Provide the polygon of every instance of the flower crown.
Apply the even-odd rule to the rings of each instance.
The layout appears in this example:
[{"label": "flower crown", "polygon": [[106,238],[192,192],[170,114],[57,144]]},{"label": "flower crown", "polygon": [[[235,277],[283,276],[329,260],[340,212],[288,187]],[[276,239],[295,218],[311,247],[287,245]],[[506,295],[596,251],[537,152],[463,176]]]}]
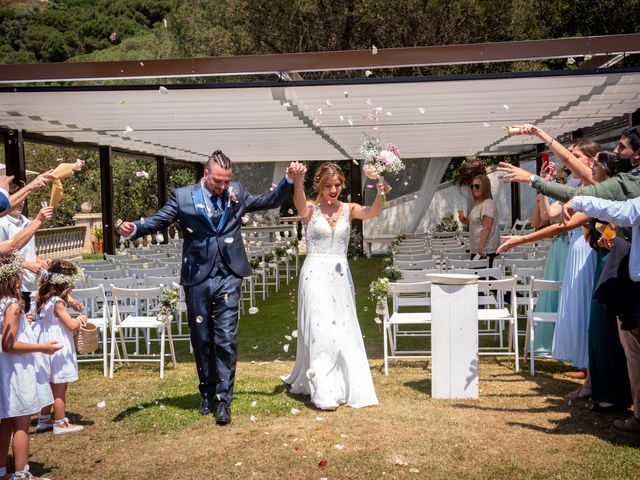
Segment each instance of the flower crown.
[{"label": "flower crown", "polygon": [[76,272],[72,274],[68,275],[60,273],[52,273],[47,271],[43,271],[42,276],[42,281],[52,284],[63,284],[74,285],[85,278],[84,270],[78,268]]},{"label": "flower crown", "polygon": [[16,250],[13,250],[14,258],[8,263],[4,264],[0,266],[0,281],[4,281],[20,273],[21,273],[22,269],[21,265],[24,261],[24,256]]}]

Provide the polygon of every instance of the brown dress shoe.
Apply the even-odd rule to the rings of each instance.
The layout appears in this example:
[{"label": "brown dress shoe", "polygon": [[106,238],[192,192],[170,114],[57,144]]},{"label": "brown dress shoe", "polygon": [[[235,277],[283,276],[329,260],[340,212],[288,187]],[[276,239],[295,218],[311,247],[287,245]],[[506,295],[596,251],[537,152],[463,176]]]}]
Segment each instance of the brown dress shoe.
[{"label": "brown dress shoe", "polygon": [[632,433],[640,433],[640,420],[634,417],[631,417],[625,420],[615,420],[613,423],[614,427],[619,430]]},{"label": "brown dress shoe", "polygon": [[572,379],[585,379],[587,374],[583,371],[573,371],[571,372],[565,372],[564,375],[565,376]]}]

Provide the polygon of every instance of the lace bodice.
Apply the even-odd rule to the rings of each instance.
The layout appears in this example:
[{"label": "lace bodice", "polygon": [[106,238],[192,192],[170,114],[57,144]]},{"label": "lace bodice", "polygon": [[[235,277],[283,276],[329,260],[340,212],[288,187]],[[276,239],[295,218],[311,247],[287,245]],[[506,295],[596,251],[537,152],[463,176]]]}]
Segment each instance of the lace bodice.
[{"label": "lace bodice", "polygon": [[350,235],[349,208],[349,203],[343,203],[341,214],[333,230],[317,205],[313,206],[313,213],[309,223],[305,225],[306,245],[308,254],[329,254],[346,256],[347,254]]}]

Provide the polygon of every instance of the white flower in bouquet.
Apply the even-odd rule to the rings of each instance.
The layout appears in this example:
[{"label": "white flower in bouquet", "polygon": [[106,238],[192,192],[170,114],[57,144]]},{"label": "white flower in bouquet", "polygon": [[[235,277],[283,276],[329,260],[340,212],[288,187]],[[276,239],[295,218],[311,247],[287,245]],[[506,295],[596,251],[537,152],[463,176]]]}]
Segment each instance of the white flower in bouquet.
[{"label": "white flower in bouquet", "polygon": [[[396,174],[403,170],[405,166],[399,157],[400,153],[399,149],[396,145],[389,143],[383,146],[378,139],[370,136],[365,136],[365,140],[359,149],[365,161],[363,169],[364,174],[369,178],[373,180],[384,180],[384,176],[388,174]],[[382,198],[384,204],[385,197],[383,193]]]}]

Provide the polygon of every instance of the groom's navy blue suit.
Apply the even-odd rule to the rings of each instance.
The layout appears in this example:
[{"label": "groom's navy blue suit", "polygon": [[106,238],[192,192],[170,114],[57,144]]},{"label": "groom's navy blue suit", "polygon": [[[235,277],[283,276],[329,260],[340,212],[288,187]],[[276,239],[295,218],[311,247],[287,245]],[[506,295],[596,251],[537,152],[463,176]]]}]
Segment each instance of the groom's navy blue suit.
[{"label": "groom's navy blue suit", "polygon": [[184,238],[181,277],[180,283],[185,289],[189,328],[200,382],[199,387],[202,396],[231,404],[232,399],[237,356],[238,311],[242,278],[252,274],[246,254],[240,230],[243,214],[254,211],[272,209],[282,204],[292,194],[292,185],[284,178],[275,189],[266,195],[254,195],[245,191],[241,184],[232,181],[229,188],[235,195],[235,201],[225,194],[222,211],[216,211],[210,216],[203,195],[211,195],[199,182],[194,185],[176,189],[163,207],[153,215],[135,223],[135,238],[160,230],[175,222],[180,224]]}]

